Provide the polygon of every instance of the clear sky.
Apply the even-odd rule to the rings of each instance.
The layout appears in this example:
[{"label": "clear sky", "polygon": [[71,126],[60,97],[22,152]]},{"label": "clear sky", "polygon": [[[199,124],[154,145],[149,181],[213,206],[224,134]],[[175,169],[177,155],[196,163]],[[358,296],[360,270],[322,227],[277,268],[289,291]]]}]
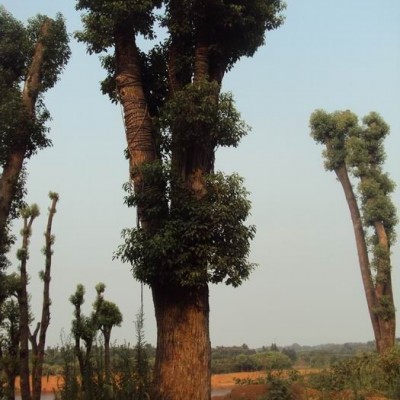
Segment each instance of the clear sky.
[{"label": "clear sky", "polygon": [[[286,21],[282,27],[266,36],[266,44],[253,58],[241,60],[225,78],[224,89],[233,92],[239,109],[252,131],[237,148],[217,152],[217,168],[226,172],[237,172],[244,177],[253,204],[251,222],[257,225],[257,235],[252,244],[251,260],[259,265],[248,281],[236,289],[220,285],[211,287],[211,337],[213,346],[241,344],[257,347],[275,342],[279,345],[334,343],[372,340],[373,336],[361,282],[350,218],[342,190],[333,173],[324,172],[321,150],[309,136],[308,119],[317,107],[330,111],[350,109],[361,117],[371,111],[378,111],[391,127],[391,135],[386,142],[387,158],[386,169],[396,182],[400,183],[400,4],[399,0],[287,0]],[[53,227],[56,238],[54,249],[51,295],[53,301],[48,343],[54,345],[60,342],[61,331],[69,332],[73,311],[68,299],[79,282],[87,288],[86,309],[88,313],[95,296],[94,286],[99,282],[106,283],[106,298],[117,303],[125,317],[122,327],[114,329],[113,338],[119,342],[135,342],[134,320],[140,304],[140,286],[132,277],[129,266],[112,260],[113,253],[120,242],[120,231],[135,224],[135,213],[124,206],[122,184],[128,180],[128,165],[123,156],[125,141],[120,108],[112,104],[99,92],[99,82],[104,76],[97,57],[87,55],[84,45],[71,41],[72,57],[59,83],[46,96],[45,102],[52,115],[51,136],[54,146],[41,152],[28,162],[28,203],[37,202],[43,212],[34,227],[29,266],[33,313],[39,317],[41,288],[37,272],[45,265],[40,250],[43,246],[49,190],[59,192],[60,200]],[[69,33],[80,29],[80,18],[73,0],[2,0],[2,4],[17,18],[23,21],[38,13],[54,16],[59,10],[66,17]],[[147,341],[155,345],[156,333],[153,305],[149,289],[145,288],[145,332]],[[400,310],[400,245],[393,247],[393,273],[395,296]],[[394,196],[395,205],[400,206],[400,193],[398,189]],[[21,223],[17,220],[14,230],[19,231]]]}]

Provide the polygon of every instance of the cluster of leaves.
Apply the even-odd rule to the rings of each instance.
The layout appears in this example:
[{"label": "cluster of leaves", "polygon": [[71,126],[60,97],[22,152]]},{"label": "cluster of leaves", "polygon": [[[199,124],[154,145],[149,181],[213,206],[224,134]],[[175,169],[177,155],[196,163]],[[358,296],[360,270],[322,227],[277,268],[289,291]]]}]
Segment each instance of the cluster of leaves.
[{"label": "cluster of leaves", "polygon": [[[68,44],[68,38],[63,17],[59,13],[53,21],[45,16],[39,15],[29,20],[26,27],[16,19],[1,6],[0,11],[0,51],[2,55],[0,62],[0,112],[2,116],[0,123],[0,163],[3,167],[11,147],[16,145],[20,139],[18,133],[22,125],[31,132],[26,154],[27,159],[38,150],[48,146],[52,143],[46,136],[48,130],[46,123],[50,117],[49,113],[44,104],[41,95],[55,85],[70,56],[70,50]],[[38,99],[35,109],[35,117],[33,118],[26,113],[22,106],[22,83],[26,80],[29,67],[32,61],[35,47],[40,41],[45,46],[44,59],[40,86],[38,92],[34,94]],[[47,21],[51,21],[48,31],[43,39],[42,25]]]},{"label": "cluster of leaves", "polygon": [[173,97],[168,101],[162,109],[158,120],[158,124],[165,137],[170,138],[170,132],[176,133],[174,139],[181,148],[185,149],[194,142],[202,144],[204,147],[213,149],[217,146],[231,146],[236,147],[243,136],[248,132],[249,128],[240,118],[240,116],[235,107],[231,93],[220,93],[220,88],[217,82],[200,81],[201,82],[185,86],[183,89],[175,93]]},{"label": "cluster of leaves", "polygon": [[[228,70],[243,56],[251,57],[264,42],[266,32],[277,28],[282,24],[284,19],[281,13],[286,5],[280,0],[237,0],[229,3],[217,1],[190,0],[178,1],[170,0],[166,2],[166,16],[162,21],[164,26],[168,27],[171,37],[179,39],[180,43],[184,43],[187,50],[193,52],[193,44],[200,35],[209,45],[209,49],[213,65],[219,65]],[[180,59],[180,64],[191,66],[190,60],[195,54],[186,53],[186,60]]]},{"label": "cluster of leaves", "polygon": [[[173,193],[169,213],[155,234],[149,234],[140,228],[128,229],[123,232],[124,244],[120,246],[116,255],[124,261],[132,264],[135,277],[144,282],[151,284],[155,278],[172,282],[178,282],[182,285],[201,285],[207,282],[219,283],[223,281],[234,286],[239,285],[243,279],[247,278],[253,265],[246,260],[249,250],[249,240],[254,236],[255,226],[245,226],[243,223],[249,214],[250,204],[246,197],[247,193],[242,185],[242,179],[236,175],[225,176],[221,173],[209,175],[206,179],[207,193],[200,201],[182,186]],[[131,193],[130,204],[136,204],[135,194]]]}]

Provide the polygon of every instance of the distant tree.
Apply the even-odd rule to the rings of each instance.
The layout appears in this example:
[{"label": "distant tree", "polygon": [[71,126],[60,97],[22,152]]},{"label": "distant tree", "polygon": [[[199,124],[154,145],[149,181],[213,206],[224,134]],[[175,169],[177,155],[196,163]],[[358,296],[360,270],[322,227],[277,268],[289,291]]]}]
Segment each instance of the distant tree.
[{"label": "distant tree", "polygon": [[[395,343],[395,309],[393,297],[391,273],[390,249],[395,239],[395,227],[397,223],[396,210],[390,197],[394,189],[394,184],[387,173],[383,172],[382,166],[385,159],[383,140],[389,132],[389,127],[377,113],[372,112],[363,118],[363,125],[359,124],[357,116],[350,111],[338,111],[330,114],[322,110],[317,110],[312,115],[310,121],[311,135],[317,142],[325,145],[324,155],[325,159],[325,166],[327,170],[334,171],[343,188],[350,212],[354,231],[363,284],[375,338],[377,351],[382,354],[391,349]],[[357,183],[358,198],[355,193],[349,173]]]},{"label": "distant tree", "polygon": [[102,282],[96,285],[97,296],[93,305],[94,311],[92,316],[97,329],[101,331],[104,339],[104,355],[105,377],[106,385],[111,385],[111,369],[110,346],[111,332],[113,327],[121,325],[123,318],[118,306],[114,303],[104,299],[105,286]]},{"label": "distant tree", "polygon": [[285,355],[289,357],[291,360],[293,362],[297,361],[297,354],[295,350],[293,348],[289,347],[284,347],[281,352]]},{"label": "distant tree", "polygon": [[269,351],[274,352],[279,352],[279,349],[277,345],[275,344],[277,343],[272,343],[270,347]]},{"label": "distant tree", "polygon": [[45,124],[49,117],[49,113],[43,104],[43,93],[54,86],[67,62],[70,55],[68,44],[68,39],[63,18],[59,13],[54,20],[42,15],[30,19],[26,27],[9,14],[2,5],[0,7],[0,164],[1,169],[0,182],[0,251],[3,267],[5,262],[4,255],[8,249],[10,242],[8,224],[11,219],[16,217],[18,210],[22,205],[22,199],[24,192],[24,161],[28,159],[40,149],[50,145],[50,141],[46,135],[48,129]]},{"label": "distant tree", "polygon": [[[109,74],[101,86],[114,102],[120,102],[123,109],[132,189],[126,200],[129,206],[136,206],[139,223],[137,228],[124,230],[124,243],[118,253],[122,260],[132,264],[135,277],[152,288],[157,324],[157,350],[154,375],[154,400],[201,400],[210,398],[210,380],[209,297],[208,284],[224,282],[236,286],[249,276],[252,266],[248,261],[249,242],[254,235],[254,228],[244,225],[250,208],[240,177],[214,173],[214,155],[218,146],[236,146],[248,130],[234,107],[231,95],[220,93],[223,76],[240,58],[253,55],[264,42],[265,32],[279,27],[283,20],[280,13],[285,6],[281,0],[239,0],[235,2],[208,1],[146,0],[77,0],[77,8],[87,13],[83,17],[84,30],[77,35],[79,40],[87,43],[89,53],[111,52],[102,61]],[[140,52],[136,38],[140,35],[147,39],[155,38],[154,25],[159,20],[169,35],[165,42],[152,48],[147,54]],[[155,10],[162,7],[163,15]]]}]

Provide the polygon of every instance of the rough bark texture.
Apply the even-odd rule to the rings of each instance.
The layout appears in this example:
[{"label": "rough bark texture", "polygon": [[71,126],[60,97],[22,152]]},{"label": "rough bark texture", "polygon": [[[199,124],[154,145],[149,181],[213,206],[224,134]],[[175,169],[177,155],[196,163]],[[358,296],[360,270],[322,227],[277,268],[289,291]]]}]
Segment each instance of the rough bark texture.
[{"label": "rough bark texture", "polygon": [[26,118],[30,119],[34,118],[36,102],[42,77],[43,59],[45,47],[42,41],[47,34],[51,25],[51,20],[46,20],[41,29],[41,39],[37,42],[30,67],[29,68],[22,94],[22,98],[23,110],[21,110],[21,128],[14,138],[12,148],[4,167],[0,180],[0,246],[4,243],[6,226],[12,203],[16,193],[17,185],[25,156],[31,132],[22,121]]},{"label": "rough bark texture", "polygon": [[211,348],[209,336],[209,316],[208,287],[193,288],[156,285],[153,288],[153,297],[156,313],[158,333],[157,338],[157,349],[154,382],[154,391],[152,399],[157,400],[203,400],[210,399],[211,390],[210,381],[210,362]]},{"label": "rough bark texture", "polygon": [[[384,320],[376,311],[379,307],[379,300],[384,296],[390,298],[393,305],[393,297],[390,273],[378,269],[377,274],[377,282],[375,285],[373,279],[366,241],[365,233],[363,228],[361,216],[357,202],[348,174],[346,166],[343,165],[335,170],[337,176],[343,188],[350,212],[354,231],[359,262],[366,299],[375,337],[376,347],[379,354],[382,354],[393,347],[395,342],[395,319]],[[382,223],[378,222],[375,225],[375,230],[378,237],[380,245],[389,252],[389,247],[386,233]]]},{"label": "rough bark texture", "polygon": [[[50,208],[45,237],[46,244],[45,247],[45,269],[43,279],[44,282],[42,312],[41,321],[31,338],[33,352],[32,377],[32,400],[40,400],[42,388],[42,380],[43,366],[45,351],[46,335],[50,320],[50,304],[51,306],[50,293],[51,267],[52,251],[52,233],[51,233],[53,218],[56,211],[56,205],[59,197],[54,197]],[[37,343],[37,335],[39,332],[39,340]]]},{"label": "rough bark texture", "polygon": [[[136,45],[133,39],[133,32],[122,29],[116,29],[116,56],[117,74],[116,78],[117,88],[124,113],[124,118],[130,165],[130,173],[134,186],[135,192],[145,191],[147,188],[141,172],[141,167],[145,164],[151,163],[157,159],[157,154],[153,134],[152,122],[142,84],[141,77],[140,67]],[[143,212],[144,205],[138,204],[138,213],[139,219],[144,229],[150,229],[149,223],[146,219]]]}]

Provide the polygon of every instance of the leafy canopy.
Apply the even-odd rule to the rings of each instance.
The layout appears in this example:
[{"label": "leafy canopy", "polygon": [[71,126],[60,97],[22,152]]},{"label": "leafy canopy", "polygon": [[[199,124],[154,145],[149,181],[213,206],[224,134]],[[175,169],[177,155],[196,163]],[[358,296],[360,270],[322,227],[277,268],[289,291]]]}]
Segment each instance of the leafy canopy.
[{"label": "leafy canopy", "polygon": [[[115,255],[132,264],[135,277],[145,283],[170,282],[188,286],[224,282],[236,286],[248,277],[253,265],[248,262],[249,242],[254,236],[255,228],[244,223],[249,214],[250,204],[241,179],[236,175],[227,176],[203,170],[207,193],[200,199],[190,193],[175,161],[194,148],[203,150],[212,165],[215,149],[220,146],[236,146],[249,129],[235,108],[231,94],[221,93],[221,78],[242,56],[251,57],[265,41],[265,33],[277,28],[283,23],[282,12],[286,5],[280,0],[126,0],[77,0],[76,8],[84,12],[82,18],[84,30],[75,34],[78,40],[86,43],[89,53],[101,54],[102,65],[107,70],[107,77],[102,83],[102,92],[108,95],[113,102],[119,102],[116,87],[117,61],[113,50],[123,38],[124,43],[130,40],[138,60],[130,60],[141,73],[140,81],[153,122],[153,135],[159,160],[145,165],[132,172],[141,176],[144,183],[144,190],[134,190],[127,183],[128,195],[125,200],[128,206],[140,206],[141,217],[147,221],[157,221],[150,233],[141,227],[123,230],[124,243]],[[205,46],[208,70],[200,81],[195,76],[196,57],[201,44]],[[145,39],[153,39],[161,31],[165,39],[145,52],[139,49],[137,37],[141,35]],[[179,83],[172,84],[171,73]]]}]

